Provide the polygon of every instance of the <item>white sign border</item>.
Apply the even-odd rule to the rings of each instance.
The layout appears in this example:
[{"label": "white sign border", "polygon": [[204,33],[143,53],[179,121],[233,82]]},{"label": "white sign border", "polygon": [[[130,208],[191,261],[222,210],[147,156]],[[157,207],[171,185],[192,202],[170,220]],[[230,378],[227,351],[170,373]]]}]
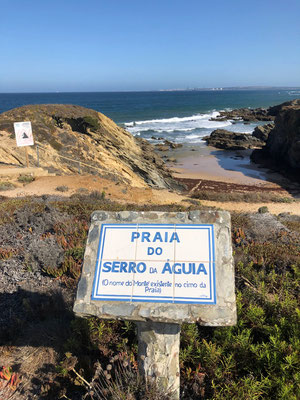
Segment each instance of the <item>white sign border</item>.
[{"label": "white sign border", "polygon": [[[214,228],[213,224],[151,224],[147,223],[131,224],[111,224],[102,224],[101,229],[98,247],[96,265],[91,300],[108,301],[122,301],[156,303],[179,304],[203,304],[216,305],[216,279],[215,266],[216,262],[215,257],[215,247]],[[197,300],[193,298],[174,297],[168,296],[168,300],[164,300],[162,296],[134,296],[114,294],[110,295],[101,295],[97,294],[100,280],[102,261],[102,257],[104,246],[106,230],[110,228],[114,229],[118,228],[121,229],[125,229],[157,227],[156,228],[162,227],[168,229],[208,229],[209,249],[209,270],[210,292],[210,298],[200,298]],[[169,300],[173,298],[173,302]]]}]

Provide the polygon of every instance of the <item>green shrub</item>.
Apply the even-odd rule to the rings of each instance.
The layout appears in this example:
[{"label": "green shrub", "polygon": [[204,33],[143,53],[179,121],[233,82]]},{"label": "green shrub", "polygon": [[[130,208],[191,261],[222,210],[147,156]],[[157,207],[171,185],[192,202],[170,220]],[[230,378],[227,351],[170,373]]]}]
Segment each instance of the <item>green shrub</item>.
[{"label": "green shrub", "polygon": [[76,192],[76,193],[84,195],[86,195],[90,192],[89,191],[87,188],[81,187],[77,189]]},{"label": "green shrub", "polygon": [[18,177],[18,181],[22,183],[27,184],[33,182],[35,179],[35,177],[31,175],[27,175],[29,174],[25,175],[21,175]]},{"label": "green shrub", "polygon": [[87,128],[91,129],[92,131],[96,131],[100,126],[98,119],[91,116],[85,116],[84,118],[83,116],[83,121]]},{"label": "green shrub", "polygon": [[264,214],[262,213],[268,213],[269,212],[268,207],[264,206],[263,206],[258,209],[258,213]]},{"label": "green shrub", "polygon": [[[190,400],[227,400],[278,399],[295,400],[299,398],[299,386],[300,314],[298,301],[300,276],[300,221],[290,216],[277,217],[290,230],[276,230],[265,239],[253,234],[255,220],[247,215],[234,213],[232,217],[232,242],[234,252],[238,318],[236,326],[212,328],[194,324],[183,324],[181,332],[180,364],[181,378],[181,399]],[[61,344],[65,351],[73,354],[76,359],[62,356],[58,363],[58,374],[50,384],[49,398],[59,398],[63,392],[67,398],[93,398],[83,379],[103,396],[103,389],[108,397],[114,395],[125,399],[129,388],[131,399],[149,398],[143,385],[138,385],[136,375],[118,372],[118,361],[112,362],[116,355],[127,358],[136,369],[137,341],[134,323],[123,321],[108,321],[93,317],[82,319],[71,316],[68,328],[68,338]],[[61,284],[75,289],[81,268],[91,213],[97,209],[114,211],[127,210],[187,211],[186,207],[176,205],[160,206],[149,205],[139,206],[132,204],[121,205],[102,198],[101,193],[94,196],[84,196],[59,201],[47,200],[47,207],[63,212],[66,219],[55,225],[51,232],[64,250],[64,258],[61,266],[47,273],[60,280]],[[45,202],[26,199],[3,200],[0,204],[0,223],[15,222],[15,211],[27,207],[32,207],[32,212],[43,212]],[[97,368],[101,364],[103,371],[111,371],[111,382],[104,381],[104,386],[99,383],[101,374]],[[13,256],[9,247],[2,250],[2,259],[6,260]],[[119,373],[124,380],[115,382],[114,378]],[[155,394],[155,398],[163,398],[163,394]],[[73,369],[83,377],[77,376]]]},{"label": "green shrub", "polygon": [[62,192],[67,192],[69,190],[68,186],[63,185],[56,187],[56,189],[54,190]]},{"label": "green shrub", "polygon": [[2,191],[11,190],[15,188],[15,185],[13,183],[9,182],[0,182],[0,191]]},{"label": "green shrub", "polygon": [[96,191],[92,191],[89,196],[91,199],[98,200],[104,200],[106,195],[105,191],[103,190],[102,192]]}]

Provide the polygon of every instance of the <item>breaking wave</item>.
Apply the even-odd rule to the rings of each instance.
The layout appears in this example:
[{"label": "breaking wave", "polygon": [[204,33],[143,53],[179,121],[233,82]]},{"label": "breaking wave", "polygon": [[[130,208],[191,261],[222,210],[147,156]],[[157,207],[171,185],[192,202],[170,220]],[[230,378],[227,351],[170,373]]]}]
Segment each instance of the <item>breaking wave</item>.
[{"label": "breaking wave", "polygon": [[209,113],[194,115],[186,117],[177,117],[156,119],[126,122],[123,126],[134,135],[142,137],[154,143],[157,142],[163,138],[178,143],[187,143],[192,144],[203,143],[203,137],[207,136],[214,130],[220,128],[225,128],[228,130],[236,132],[251,133],[255,127],[252,123],[244,126],[243,122],[219,121],[211,121],[212,118],[216,118],[219,114],[216,110]]},{"label": "breaking wave", "polygon": [[140,134],[147,132],[167,133],[178,132],[189,132],[198,129],[215,129],[225,127],[231,125],[231,122],[227,121],[210,121],[211,118],[215,118],[220,113],[216,112],[191,116],[187,117],[176,117],[170,118],[156,119],[141,121],[134,121],[126,123],[125,124],[126,129],[135,135]]}]

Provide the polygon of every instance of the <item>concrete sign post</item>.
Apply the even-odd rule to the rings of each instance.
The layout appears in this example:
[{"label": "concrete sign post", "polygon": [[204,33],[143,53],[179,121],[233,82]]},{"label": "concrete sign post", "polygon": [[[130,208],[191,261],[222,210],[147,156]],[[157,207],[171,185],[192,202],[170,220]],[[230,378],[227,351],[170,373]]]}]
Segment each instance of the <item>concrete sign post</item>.
[{"label": "concrete sign post", "polygon": [[113,212],[97,211],[93,213],[84,260],[83,270],[78,287],[74,310],[80,316],[96,315],[102,318],[131,320],[137,322],[139,346],[139,366],[146,379],[153,379],[167,391],[172,392],[174,400],[179,398],[179,350],[180,326],[182,322],[198,322],[203,325],[210,326],[232,325],[236,323],[236,312],[230,226],[230,213],[223,211],[194,211],[186,213],[144,212]]},{"label": "concrete sign post", "polygon": [[27,167],[29,167],[28,151],[26,146],[30,146],[34,145],[31,122],[30,121],[26,121],[24,122],[18,122],[14,123],[14,127],[16,140],[18,148],[19,147],[25,147],[26,161]]}]

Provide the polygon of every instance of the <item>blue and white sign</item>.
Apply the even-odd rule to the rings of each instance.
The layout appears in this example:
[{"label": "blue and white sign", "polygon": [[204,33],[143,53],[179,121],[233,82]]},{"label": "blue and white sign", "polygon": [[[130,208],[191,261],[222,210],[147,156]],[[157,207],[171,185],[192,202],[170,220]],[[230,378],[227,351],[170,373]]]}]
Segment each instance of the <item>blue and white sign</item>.
[{"label": "blue and white sign", "polygon": [[214,228],[211,224],[190,225],[186,224],[102,224],[99,243],[92,296],[92,300],[174,303],[211,304],[216,304],[215,259]]}]

